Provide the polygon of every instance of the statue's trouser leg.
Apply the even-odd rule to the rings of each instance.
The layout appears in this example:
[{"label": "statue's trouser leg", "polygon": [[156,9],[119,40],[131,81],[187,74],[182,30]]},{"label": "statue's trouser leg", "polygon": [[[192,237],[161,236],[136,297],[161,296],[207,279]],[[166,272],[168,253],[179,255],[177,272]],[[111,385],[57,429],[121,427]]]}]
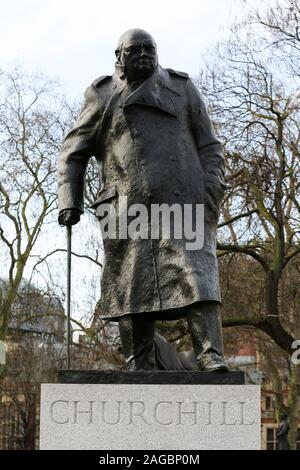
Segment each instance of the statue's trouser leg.
[{"label": "statue's trouser leg", "polygon": [[224,361],[224,356],[220,307],[217,302],[198,302],[188,308],[187,316],[187,320],[193,344],[194,351],[196,356],[198,367],[201,370],[228,370],[228,366]]},{"label": "statue's trouser leg", "polygon": [[151,370],[155,369],[155,358],[154,335],[154,320],[142,314],[135,315],[127,315],[119,318],[119,328],[123,352],[128,370]]}]

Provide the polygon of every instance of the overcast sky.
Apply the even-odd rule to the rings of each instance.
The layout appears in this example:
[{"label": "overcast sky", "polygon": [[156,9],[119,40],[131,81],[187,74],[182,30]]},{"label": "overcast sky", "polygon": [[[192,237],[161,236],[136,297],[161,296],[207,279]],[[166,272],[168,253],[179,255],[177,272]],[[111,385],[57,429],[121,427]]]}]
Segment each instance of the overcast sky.
[{"label": "overcast sky", "polygon": [[14,60],[21,60],[27,69],[44,71],[52,77],[59,77],[73,96],[80,97],[88,84],[99,75],[112,73],[114,68],[114,52],[119,36],[129,28],[140,27],[149,31],[154,37],[158,45],[161,65],[187,72],[193,76],[198,74],[202,53],[219,38],[221,34],[226,34],[226,26],[232,22],[235,16],[241,16],[242,12],[240,0],[153,0],[146,2],[138,0],[8,0],[1,3],[0,28],[1,47],[0,62],[1,67]]}]

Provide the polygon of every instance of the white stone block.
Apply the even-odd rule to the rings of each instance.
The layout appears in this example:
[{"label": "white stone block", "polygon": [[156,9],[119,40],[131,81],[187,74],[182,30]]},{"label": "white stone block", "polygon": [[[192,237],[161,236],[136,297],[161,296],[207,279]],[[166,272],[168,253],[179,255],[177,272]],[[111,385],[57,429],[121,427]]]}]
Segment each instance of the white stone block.
[{"label": "white stone block", "polygon": [[43,384],[41,394],[41,416],[40,449],[56,449],[133,450],[190,450],[213,449],[260,449],[260,385],[194,385],[92,384]]}]

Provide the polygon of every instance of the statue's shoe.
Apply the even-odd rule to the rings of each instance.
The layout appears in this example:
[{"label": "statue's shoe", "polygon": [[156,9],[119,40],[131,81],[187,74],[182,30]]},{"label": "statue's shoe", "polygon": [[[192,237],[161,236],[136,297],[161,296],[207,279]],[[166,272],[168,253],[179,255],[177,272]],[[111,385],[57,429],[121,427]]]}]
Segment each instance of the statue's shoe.
[{"label": "statue's shoe", "polygon": [[219,355],[215,353],[207,353],[202,356],[197,362],[198,366],[198,369],[202,371],[229,371],[229,367],[225,361],[224,358]]}]

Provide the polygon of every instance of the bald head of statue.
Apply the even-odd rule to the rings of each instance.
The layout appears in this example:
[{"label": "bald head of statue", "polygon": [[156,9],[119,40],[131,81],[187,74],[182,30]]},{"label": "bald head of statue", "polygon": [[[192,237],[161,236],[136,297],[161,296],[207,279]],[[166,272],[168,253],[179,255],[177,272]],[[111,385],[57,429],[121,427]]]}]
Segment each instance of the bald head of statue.
[{"label": "bald head of statue", "polygon": [[158,64],[157,47],[153,37],[145,30],[135,28],[127,31],[120,37],[117,48],[115,52],[118,63],[123,67],[125,75],[128,81],[143,80],[152,75]]}]

